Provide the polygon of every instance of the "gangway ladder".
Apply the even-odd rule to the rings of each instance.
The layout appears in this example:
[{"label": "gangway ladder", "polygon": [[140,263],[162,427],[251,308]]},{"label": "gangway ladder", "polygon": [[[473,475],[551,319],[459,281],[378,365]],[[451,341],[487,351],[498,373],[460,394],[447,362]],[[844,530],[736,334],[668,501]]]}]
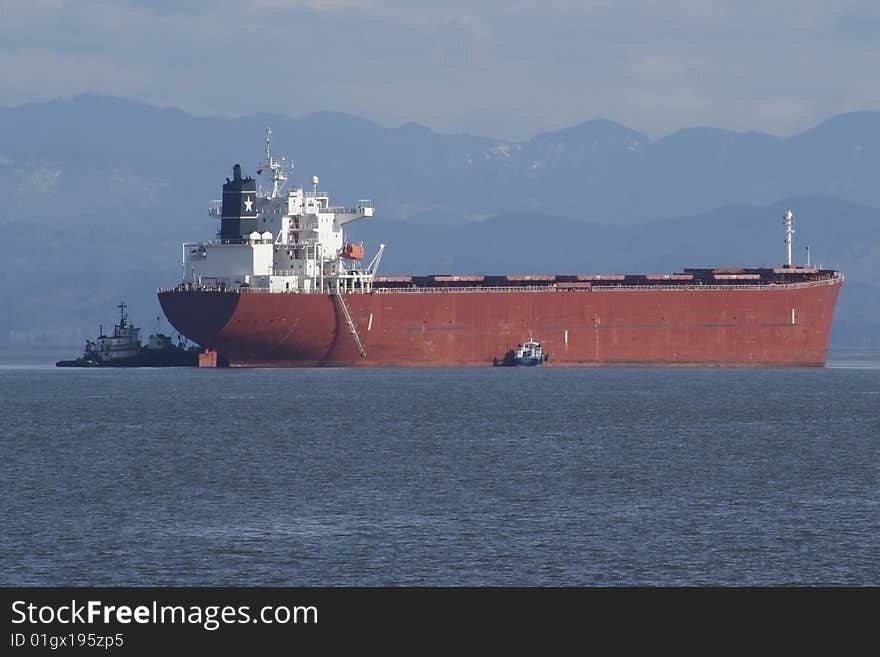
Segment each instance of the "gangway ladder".
[{"label": "gangway ladder", "polygon": [[354,341],[361,356],[365,358],[366,354],[363,344],[360,338],[353,320],[343,297],[342,293],[337,292],[332,294],[337,301]]}]

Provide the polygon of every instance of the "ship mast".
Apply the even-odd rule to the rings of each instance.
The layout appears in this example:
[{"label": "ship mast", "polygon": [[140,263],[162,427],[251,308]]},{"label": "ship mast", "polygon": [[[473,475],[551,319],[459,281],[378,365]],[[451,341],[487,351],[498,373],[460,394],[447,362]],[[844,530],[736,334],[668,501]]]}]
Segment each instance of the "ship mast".
[{"label": "ship mast", "polygon": [[260,164],[260,168],[257,172],[260,176],[264,168],[270,170],[272,174],[272,189],[268,198],[277,198],[280,194],[281,190],[288,179],[285,171],[288,167],[292,172],[293,164],[286,165],[283,157],[279,160],[272,158],[271,151],[271,128],[266,127],[265,150],[264,159]]},{"label": "ship mast", "polygon": [[785,230],[786,259],[785,264],[788,268],[792,266],[792,238],[795,231],[794,226],[794,214],[789,208],[785,213],[783,223]]}]

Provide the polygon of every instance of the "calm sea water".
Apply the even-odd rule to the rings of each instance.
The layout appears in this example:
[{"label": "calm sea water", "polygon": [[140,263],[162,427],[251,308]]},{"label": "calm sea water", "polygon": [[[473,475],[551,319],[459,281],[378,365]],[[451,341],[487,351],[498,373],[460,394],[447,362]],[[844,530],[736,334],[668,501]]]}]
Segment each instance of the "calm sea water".
[{"label": "calm sea water", "polygon": [[0,432],[2,436],[1,583],[11,585],[487,585],[880,584],[880,362],[858,359],[809,370],[651,369],[247,370],[148,369],[134,370],[61,370],[20,365],[0,368]]}]

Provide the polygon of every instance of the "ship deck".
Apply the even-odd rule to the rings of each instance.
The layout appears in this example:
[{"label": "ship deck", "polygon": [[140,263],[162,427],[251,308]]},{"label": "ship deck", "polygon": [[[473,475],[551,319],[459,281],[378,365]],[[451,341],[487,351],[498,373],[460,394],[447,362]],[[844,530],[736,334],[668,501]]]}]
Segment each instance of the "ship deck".
[{"label": "ship deck", "polygon": [[[842,283],[844,277],[839,271],[810,268],[784,268],[732,269],[685,269],[683,273],[665,274],[548,274],[500,275],[424,275],[375,277],[371,289],[371,293],[390,294],[543,292],[601,291],[606,292],[645,291],[710,291],[755,289],[780,290],[830,285]],[[249,287],[233,288],[185,284],[171,289],[160,289],[159,292],[186,291],[204,291],[269,293],[269,288]],[[278,294],[302,294],[298,291],[279,291]]]}]

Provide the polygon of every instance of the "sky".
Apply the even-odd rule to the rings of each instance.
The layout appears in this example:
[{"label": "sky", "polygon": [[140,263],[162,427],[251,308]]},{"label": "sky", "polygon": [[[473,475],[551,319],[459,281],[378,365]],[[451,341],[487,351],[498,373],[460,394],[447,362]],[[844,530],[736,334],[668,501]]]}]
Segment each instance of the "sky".
[{"label": "sky", "polygon": [[323,110],[347,112],[390,126],[414,121],[442,132],[461,132],[517,140],[596,118],[608,118],[655,137],[698,124],[790,136],[844,111],[880,108],[880,3],[868,0],[478,0],[0,0],[0,106],[12,106],[87,93],[113,95],[181,109],[195,115],[232,116],[269,112],[297,116]]}]

